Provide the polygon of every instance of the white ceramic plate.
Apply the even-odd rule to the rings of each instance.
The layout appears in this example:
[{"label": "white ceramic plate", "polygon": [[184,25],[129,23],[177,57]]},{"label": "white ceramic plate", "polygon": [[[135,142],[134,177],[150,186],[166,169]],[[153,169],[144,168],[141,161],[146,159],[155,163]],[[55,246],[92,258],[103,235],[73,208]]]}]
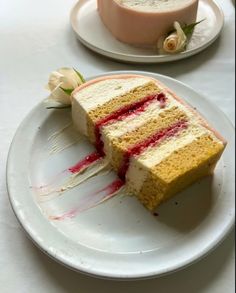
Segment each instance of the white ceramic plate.
[{"label": "white ceramic plate", "polygon": [[185,52],[173,55],[158,55],[157,51],[153,49],[143,49],[130,46],[120,42],[113,37],[103,24],[97,12],[97,7],[96,0],[80,0],[73,8],[70,16],[70,20],[72,27],[78,38],[85,46],[98,53],[113,59],[126,62],[141,63],[158,63],[174,61],[189,57],[205,49],[215,41],[219,35],[222,29],[224,21],[224,16],[220,7],[212,0],[199,0],[198,20],[207,19],[197,26]]},{"label": "white ceramic plate", "polygon": [[45,105],[40,104],[34,108],[24,120],[18,129],[11,146],[7,167],[7,182],[10,199],[14,212],[25,230],[32,239],[43,251],[56,260],[73,269],[89,274],[107,278],[134,279],[158,276],[175,271],[197,261],[217,245],[226,235],[234,224],[234,217],[234,129],[222,112],[194,90],[179,82],[168,77],[156,74],[141,72],[119,72],[123,73],[140,73],[159,79],[196,108],[220,131],[228,141],[228,145],[217,167],[213,178],[207,178],[189,188],[158,208],[159,217],[155,217],[144,208],[134,197],[124,196],[117,196],[98,206],[80,214],[75,218],[62,221],[51,221],[48,216],[62,213],[68,208],[78,203],[80,196],[105,186],[115,175],[99,176],[95,177],[84,184],[59,197],[43,204],[39,202],[37,194],[31,186],[48,180],[48,178],[84,156],[92,147],[89,143],[85,142],[74,145],[58,154],[50,155],[48,137],[57,130],[65,126],[71,119],[69,110],[46,110]]}]

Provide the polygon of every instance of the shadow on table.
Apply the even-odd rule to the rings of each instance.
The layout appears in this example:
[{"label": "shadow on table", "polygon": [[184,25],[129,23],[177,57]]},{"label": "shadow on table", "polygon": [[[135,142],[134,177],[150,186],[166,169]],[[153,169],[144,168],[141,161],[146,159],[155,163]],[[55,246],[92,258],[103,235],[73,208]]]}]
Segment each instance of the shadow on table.
[{"label": "shadow on table", "polygon": [[205,292],[212,282],[218,278],[224,269],[224,267],[227,262],[232,256],[232,252],[234,248],[234,234],[232,231],[229,236],[218,248],[205,258],[197,263],[183,270],[164,277],[154,279],[138,281],[131,281],[127,282],[104,280],[94,278],[83,275],[70,270],[55,262],[32,246],[32,253],[37,254],[39,259],[38,262],[46,273],[51,282],[57,284],[57,288],[60,288],[64,292],[78,292],[89,293],[94,291],[106,293],[110,293],[112,288],[113,293],[123,292],[136,293],[147,292],[172,293],[174,287],[176,293],[180,292],[182,293],[189,292],[194,293]]},{"label": "shadow on table", "polygon": [[186,234],[197,228],[206,218],[209,214],[214,205],[213,188],[213,177],[209,176],[200,181],[195,183],[178,194],[172,199],[158,207],[157,212],[159,216],[158,216],[157,220],[162,223],[169,227],[173,228],[173,229]]},{"label": "shadow on table", "polygon": [[[77,40],[72,30],[67,34],[69,43],[74,43],[68,49],[72,50],[72,55],[78,55],[78,67],[79,65],[79,53],[81,56],[81,50],[88,61],[89,60],[89,64],[98,64],[98,55],[100,61],[99,68],[105,71],[124,70],[138,70],[152,72],[161,74],[169,76],[173,78],[179,78],[183,74],[187,74],[188,72],[192,72],[203,65],[207,61],[213,58],[216,53],[220,50],[221,36],[210,46],[206,49],[196,55],[188,58],[173,62],[169,63],[157,64],[127,64],[116,61],[103,56],[96,53],[87,48]],[[77,66],[75,63],[75,67]]]}]

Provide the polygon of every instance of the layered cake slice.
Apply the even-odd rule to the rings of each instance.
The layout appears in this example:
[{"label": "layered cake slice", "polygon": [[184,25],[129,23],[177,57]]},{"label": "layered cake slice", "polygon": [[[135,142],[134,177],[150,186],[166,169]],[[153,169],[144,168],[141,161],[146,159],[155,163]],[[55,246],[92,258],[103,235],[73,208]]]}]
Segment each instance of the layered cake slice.
[{"label": "layered cake slice", "polygon": [[136,195],[139,199],[148,209],[152,210],[161,203],[197,180],[211,174],[225,147],[226,143],[222,137],[208,125],[206,121],[193,109],[157,80],[148,77],[137,75],[118,75],[103,77],[87,82],[73,92],[72,103],[72,115],[74,123],[79,131],[88,137],[95,146],[99,154],[107,157],[110,163],[119,176],[126,184],[128,190]]}]

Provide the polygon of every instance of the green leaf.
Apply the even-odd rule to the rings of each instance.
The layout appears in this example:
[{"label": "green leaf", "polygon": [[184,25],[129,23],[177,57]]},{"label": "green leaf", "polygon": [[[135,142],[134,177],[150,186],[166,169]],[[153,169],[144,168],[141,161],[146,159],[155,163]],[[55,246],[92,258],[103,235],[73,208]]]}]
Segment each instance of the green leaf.
[{"label": "green leaf", "polygon": [[182,29],[184,32],[186,36],[187,36],[193,33],[193,31],[196,25],[200,24],[202,22],[206,20],[204,18],[203,20],[187,25],[186,24],[183,28],[182,26]]},{"label": "green leaf", "polygon": [[65,89],[61,87],[60,87],[66,94],[70,96],[74,89]]},{"label": "green leaf", "polygon": [[80,73],[81,72],[78,72],[74,67],[73,69],[79,77],[84,84],[86,82],[84,78]]},{"label": "green leaf", "polygon": [[47,109],[66,109],[71,108],[71,105],[67,105],[69,106],[57,106],[59,107],[55,106],[51,106],[45,108]]}]

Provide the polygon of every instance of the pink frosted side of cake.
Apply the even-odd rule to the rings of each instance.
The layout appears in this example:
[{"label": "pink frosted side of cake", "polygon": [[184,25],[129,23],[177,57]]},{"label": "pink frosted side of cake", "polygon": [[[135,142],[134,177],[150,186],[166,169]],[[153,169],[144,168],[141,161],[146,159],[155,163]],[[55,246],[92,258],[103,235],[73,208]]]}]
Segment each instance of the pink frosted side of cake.
[{"label": "pink frosted side of cake", "polygon": [[160,37],[168,32],[173,26],[174,21],[178,21],[183,24],[189,24],[195,22],[196,20],[198,5],[198,0],[194,0],[189,4],[179,9],[164,12],[144,12],[124,7],[114,0],[97,0],[98,11],[102,20],[105,25],[113,35],[116,38],[122,42],[133,45],[150,46],[155,45]]}]

